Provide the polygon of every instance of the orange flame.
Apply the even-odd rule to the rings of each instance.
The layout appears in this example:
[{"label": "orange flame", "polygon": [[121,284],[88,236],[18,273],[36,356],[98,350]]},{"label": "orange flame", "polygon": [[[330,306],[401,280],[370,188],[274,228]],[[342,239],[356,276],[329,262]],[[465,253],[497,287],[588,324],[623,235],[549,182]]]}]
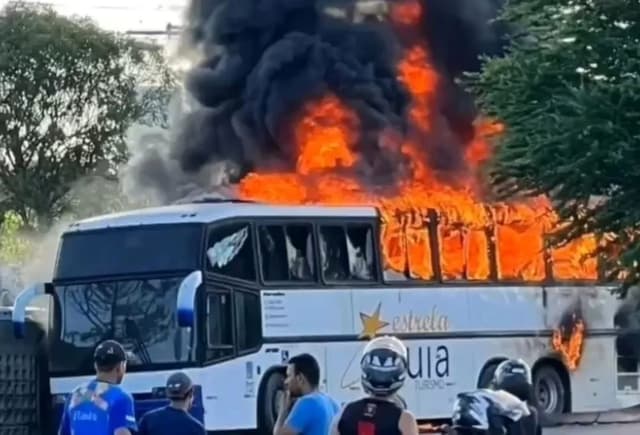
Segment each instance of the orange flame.
[{"label": "orange flame", "polygon": [[[548,200],[543,197],[520,203],[483,203],[478,183],[481,165],[491,156],[490,137],[501,132],[505,126],[496,122],[480,120],[475,124],[475,133],[465,150],[466,172],[456,174],[456,184],[443,182],[441,176],[427,164],[429,156],[422,144],[426,133],[434,128],[432,112],[439,77],[429,61],[429,53],[425,44],[417,43],[407,49],[397,67],[398,78],[411,94],[412,100],[409,117],[413,128],[406,139],[394,140],[392,133],[383,132],[379,143],[398,148],[411,162],[410,173],[396,186],[393,194],[386,192],[382,194],[364,186],[346,173],[364,159],[357,148],[360,132],[358,115],[333,94],[304,104],[292,127],[297,153],[295,172],[254,172],[241,179],[238,192],[241,198],[280,204],[372,205],[377,207],[381,216],[381,250],[386,271],[406,274],[415,279],[432,280],[436,274],[431,259],[439,258],[441,277],[446,280],[489,280],[491,272],[490,246],[494,246],[498,278],[534,281],[544,280],[549,266],[557,279],[597,279],[597,265],[593,258],[583,262],[583,256],[595,250],[595,238],[588,237],[547,253],[543,236],[558,225],[558,220]],[[423,12],[419,4],[410,0],[395,4],[391,16],[395,23],[415,24]],[[433,252],[428,226],[437,240],[438,252]],[[429,210],[437,211],[436,217]]]},{"label": "orange flame", "polygon": [[570,371],[574,371],[578,368],[582,355],[583,351],[585,332],[585,323],[574,314],[572,317],[572,324],[571,331],[566,331],[562,326],[554,331],[552,337],[552,346],[555,351],[559,353]]},{"label": "orange flame", "polygon": [[408,0],[395,3],[391,9],[391,18],[394,23],[406,25],[414,25],[418,23],[423,12],[420,3],[412,0]]},{"label": "orange flame", "polygon": [[358,141],[357,132],[359,132],[359,123],[357,117],[351,111],[345,110],[339,100],[334,96],[327,96],[307,110],[313,111],[313,116],[304,117],[295,130],[295,139],[300,148],[297,166],[299,173],[308,174],[315,171],[340,167],[351,167],[356,160],[350,148]]},{"label": "orange flame", "polygon": [[437,85],[438,79],[437,75],[433,69],[429,67],[427,51],[423,45],[415,45],[408,51],[403,59],[398,66],[400,82],[406,86],[413,98],[413,103],[410,113],[411,119],[416,127],[428,132],[429,128],[431,99],[435,91]]}]

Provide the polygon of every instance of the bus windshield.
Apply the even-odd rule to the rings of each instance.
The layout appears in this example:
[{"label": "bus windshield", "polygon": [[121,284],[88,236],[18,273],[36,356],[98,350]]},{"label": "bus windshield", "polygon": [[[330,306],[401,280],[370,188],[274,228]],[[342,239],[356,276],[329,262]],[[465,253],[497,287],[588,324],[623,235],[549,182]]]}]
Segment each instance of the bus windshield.
[{"label": "bus windshield", "polygon": [[179,284],[186,274],[174,277],[157,279],[136,279],[55,286],[55,295],[60,309],[57,329],[50,355],[50,366],[53,374],[71,373],[76,374],[91,373],[93,369],[93,351],[97,344],[106,339],[115,339],[121,342],[131,354],[129,364],[130,369],[178,363],[192,362],[194,356],[190,353],[191,343],[191,333],[183,328],[179,328],[176,321],[176,300]]}]

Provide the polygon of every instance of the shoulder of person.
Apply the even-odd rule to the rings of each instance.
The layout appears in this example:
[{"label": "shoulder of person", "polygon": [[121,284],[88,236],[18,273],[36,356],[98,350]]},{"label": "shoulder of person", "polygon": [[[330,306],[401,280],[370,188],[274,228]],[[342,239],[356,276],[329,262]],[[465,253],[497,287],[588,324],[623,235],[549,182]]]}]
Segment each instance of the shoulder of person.
[{"label": "shoulder of person", "polygon": [[157,417],[158,415],[159,414],[165,410],[165,407],[162,407],[154,409],[148,411],[143,414],[140,420],[141,422],[143,421],[147,421],[147,422]]},{"label": "shoulder of person", "polygon": [[114,391],[115,389],[116,393],[121,400],[125,400],[133,402],[133,398],[132,394],[127,391],[119,385],[115,386],[114,387]]},{"label": "shoulder of person", "polygon": [[417,425],[417,421],[414,414],[408,410],[402,410],[398,423],[398,426],[404,434],[405,433],[409,432],[409,429]]},{"label": "shoulder of person", "polygon": [[190,413],[186,413],[186,415],[189,420],[193,425],[194,427],[203,428],[204,426],[202,422],[197,419],[192,415]]},{"label": "shoulder of person", "polygon": [[133,403],[133,396],[119,386],[113,386],[108,393],[110,397],[113,402],[126,403]]},{"label": "shoulder of person", "polygon": [[322,394],[314,393],[305,395],[302,396],[297,398],[295,402],[297,404],[316,403],[324,400],[324,398]]}]

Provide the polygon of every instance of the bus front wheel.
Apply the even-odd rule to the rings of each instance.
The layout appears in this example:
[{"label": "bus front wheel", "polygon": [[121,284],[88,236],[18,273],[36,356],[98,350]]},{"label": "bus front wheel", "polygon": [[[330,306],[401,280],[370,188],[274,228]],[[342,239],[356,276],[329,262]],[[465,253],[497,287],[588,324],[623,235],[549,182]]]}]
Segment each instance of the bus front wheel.
[{"label": "bus front wheel", "polygon": [[567,392],[565,385],[561,376],[556,369],[556,368],[550,365],[543,365],[534,371],[533,376],[533,390],[535,401],[543,417],[549,419],[554,419],[564,412]]},{"label": "bus front wheel", "polygon": [[284,384],[285,376],[283,372],[276,370],[269,374],[265,381],[259,397],[258,405],[259,425],[259,434],[269,435],[273,433],[273,429],[277,418],[281,398],[284,393]]}]

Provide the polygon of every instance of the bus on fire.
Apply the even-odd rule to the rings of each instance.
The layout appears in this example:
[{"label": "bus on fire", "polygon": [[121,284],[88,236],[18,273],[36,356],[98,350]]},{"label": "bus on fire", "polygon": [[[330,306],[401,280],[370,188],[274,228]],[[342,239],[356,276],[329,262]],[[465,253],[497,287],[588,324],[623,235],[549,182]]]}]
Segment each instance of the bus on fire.
[{"label": "bus on fire", "polygon": [[[210,431],[259,428],[271,430],[288,357],[304,351],[315,355],[322,367],[322,388],[342,402],[361,395],[358,365],[363,341],[379,334],[393,334],[406,340],[409,350],[409,380],[400,394],[420,419],[448,418],[456,393],[487,384],[497,364],[507,357],[521,357],[533,367],[536,398],[545,414],[603,410],[637,403],[640,395],[636,348],[627,345],[615,322],[623,325],[630,302],[617,300],[606,287],[584,277],[567,280],[569,266],[551,251],[522,261],[517,253],[496,249],[501,233],[486,234],[485,249],[475,249],[469,239],[479,234],[462,231],[460,259],[447,252],[442,230],[425,211],[424,225],[395,225],[373,207],[277,206],[241,201],[204,201],[138,210],[92,218],[72,224],[62,236],[52,282],[32,285],[16,299],[13,315],[17,335],[24,329],[27,307],[34,298],[45,295],[50,308],[50,383],[54,406],[59,407],[74,386],[92,375],[91,355],[97,343],[111,337],[124,343],[134,358],[124,385],[133,394],[139,414],[164,402],[162,386],[170,370],[184,369],[197,383],[195,413]],[[518,260],[528,275],[513,272]]]}]

